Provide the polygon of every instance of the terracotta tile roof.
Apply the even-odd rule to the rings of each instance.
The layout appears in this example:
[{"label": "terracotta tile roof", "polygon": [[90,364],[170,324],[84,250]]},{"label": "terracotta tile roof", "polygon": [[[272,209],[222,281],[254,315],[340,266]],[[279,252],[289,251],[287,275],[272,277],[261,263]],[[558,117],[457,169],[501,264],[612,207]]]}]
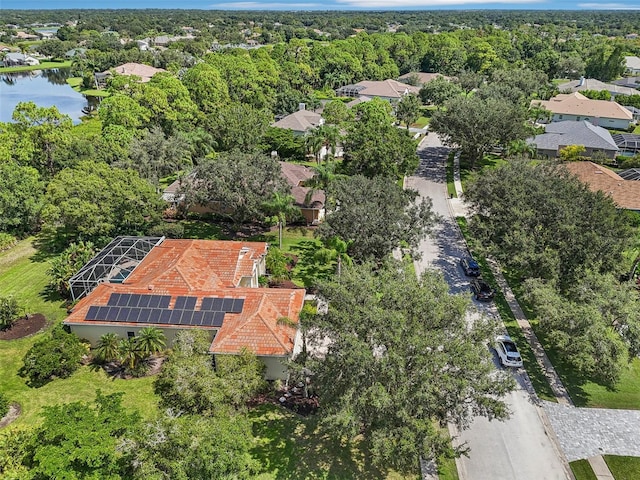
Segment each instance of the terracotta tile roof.
[{"label": "terracotta tile roof", "polygon": [[625,180],[614,172],[604,167],[591,162],[571,162],[566,164],[566,168],[594,191],[601,191],[611,196],[614,202],[621,208],[633,210],[640,210],[640,181],[629,180]]},{"label": "terracotta tile roof", "polygon": [[125,281],[125,285],[147,287],[152,286],[154,292],[169,291],[178,287],[182,288],[202,290],[220,288],[231,288],[238,285],[243,276],[253,276],[254,261],[267,252],[267,244],[263,242],[247,242],[167,239],[161,245],[154,247],[144,260]]},{"label": "terracotta tile roof", "polygon": [[533,100],[530,105],[539,105],[556,114],[580,115],[578,116],[605,118],[622,119],[631,121],[633,117],[629,111],[614,101],[598,100],[589,99],[578,92],[568,94],[561,94],[554,97],[547,101]]},{"label": "terracotta tile roof", "polygon": [[[303,305],[305,289],[235,288],[240,277],[253,272],[254,259],[267,252],[267,244],[262,242],[246,242],[168,239],[151,251],[123,284],[100,283],[92,292],[77,303],[64,323],[72,325],[103,325],[139,327],[145,325],[179,329],[204,328],[218,331],[210,348],[212,353],[238,353],[244,346],[259,355],[285,356],[292,353],[297,327],[277,324],[279,319],[287,317],[296,325]],[[241,313],[226,313],[221,328],[184,325],[171,325],[149,322],[144,324],[125,322],[85,320],[90,306],[106,306],[112,293],[149,294],[171,295],[170,309],[174,307],[177,296],[184,295],[198,297],[195,308],[199,309],[203,297],[245,299]]]}]

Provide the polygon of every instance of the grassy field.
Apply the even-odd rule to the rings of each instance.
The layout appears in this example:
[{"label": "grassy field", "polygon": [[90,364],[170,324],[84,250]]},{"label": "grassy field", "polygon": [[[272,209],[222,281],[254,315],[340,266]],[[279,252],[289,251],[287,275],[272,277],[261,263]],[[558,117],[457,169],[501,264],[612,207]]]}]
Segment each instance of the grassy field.
[{"label": "grassy field", "polygon": [[629,457],[623,456],[605,455],[604,458],[611,472],[616,480],[636,480],[640,479],[640,457]]},{"label": "grassy field", "polygon": [[[17,401],[22,406],[22,414],[14,424],[19,425],[31,425],[39,421],[39,416],[45,406],[75,401],[93,401],[97,389],[110,393],[119,391],[124,392],[123,404],[137,410],[146,418],[152,418],[157,412],[157,401],[152,388],[153,377],[131,380],[113,380],[101,370],[96,370],[89,366],[83,366],[69,378],[55,380],[40,388],[32,388],[26,385],[26,379],[18,375],[24,355],[32,345],[47,333],[42,333],[18,340],[0,341],[0,391],[6,394],[10,401]],[[61,321],[66,315],[65,303],[58,297],[49,293],[47,288],[48,278],[46,272],[49,267],[48,258],[39,254],[32,245],[33,239],[28,239],[20,242],[12,248],[0,254],[0,296],[13,295],[25,305],[28,312],[45,314],[50,326]]]},{"label": "grassy field", "polygon": [[570,467],[575,477],[575,480],[597,480],[596,476],[587,460],[583,459],[584,460],[579,460],[569,463]]},{"label": "grassy field", "polygon": [[255,478],[260,480],[285,479],[293,478],[337,480],[346,479],[382,479],[395,480],[420,478],[417,473],[407,476],[391,471],[380,471],[373,466],[360,444],[352,445],[323,431],[316,418],[303,418],[287,411],[276,405],[261,405],[250,412],[256,444],[252,453],[262,464],[263,472]]},{"label": "grassy field", "polygon": [[454,179],[454,161],[455,151],[451,151],[448,156],[446,163],[446,172],[447,192],[451,198],[457,198],[457,193],[455,188]]},{"label": "grassy field", "polygon": [[0,67],[0,73],[10,73],[26,71],[39,70],[51,69],[58,68],[67,68],[71,66],[72,62],[70,61],[56,62],[42,62],[38,65],[31,66],[29,65],[24,66],[6,67]]},{"label": "grassy field", "polygon": [[468,164],[463,160],[465,159],[461,157],[460,172],[462,186],[463,192],[466,188],[466,183],[476,172],[480,171],[484,168],[494,168],[501,165],[506,163],[506,160],[498,155],[492,154],[486,154],[481,161],[476,164],[475,169],[472,170]]},{"label": "grassy field", "polygon": [[80,77],[72,77],[67,79],[67,83],[75,90],[84,95],[89,96],[101,97],[105,97],[110,95],[108,91],[104,90],[92,89],[88,89],[82,88],[82,83],[83,79]]}]

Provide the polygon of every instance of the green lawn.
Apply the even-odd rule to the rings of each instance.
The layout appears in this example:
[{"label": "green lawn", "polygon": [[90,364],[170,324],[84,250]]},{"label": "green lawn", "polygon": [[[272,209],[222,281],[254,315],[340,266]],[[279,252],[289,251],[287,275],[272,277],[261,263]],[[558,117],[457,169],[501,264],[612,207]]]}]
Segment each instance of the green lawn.
[{"label": "green lawn", "polygon": [[451,198],[457,198],[457,193],[455,188],[454,179],[454,163],[455,151],[451,151],[448,156],[446,164],[446,172],[447,192]]},{"label": "green lawn", "polygon": [[58,68],[67,68],[71,66],[72,62],[70,61],[56,62],[42,62],[38,65],[31,66],[27,65],[28,66],[4,67],[0,67],[0,73],[9,73],[26,71],[39,70],[51,69]]},{"label": "green lawn", "polygon": [[479,161],[472,170],[463,157],[461,157],[460,172],[462,186],[463,192],[466,188],[466,183],[475,173],[480,171],[484,168],[494,168],[506,163],[506,160],[500,156],[495,154],[485,154],[482,161]]},{"label": "green lawn", "polygon": [[69,85],[75,90],[84,95],[88,96],[105,97],[110,95],[108,91],[88,88],[82,88],[82,81],[83,81],[82,77],[71,77],[66,80]]},{"label": "green lawn", "polygon": [[423,116],[420,116],[415,122],[411,124],[411,127],[418,128],[423,128],[427,125],[429,124],[430,120],[431,119]]},{"label": "green lawn", "polygon": [[604,458],[611,472],[616,480],[635,480],[640,479],[640,457],[631,457],[623,456],[605,455]]},{"label": "green lawn", "polygon": [[[18,375],[26,351],[46,333],[41,333],[34,336],[18,340],[0,341],[0,389],[10,400],[19,402],[22,408],[22,414],[16,422],[17,425],[31,425],[37,422],[43,407],[56,404],[74,401],[93,401],[97,388],[107,393],[119,391],[124,392],[123,404],[138,411],[149,419],[157,413],[157,401],[152,388],[153,377],[131,380],[113,380],[101,370],[95,370],[88,366],[83,366],[69,378],[55,380],[40,388],[31,388],[26,385],[26,380]],[[49,266],[47,257],[39,254],[32,245],[33,239],[28,239],[20,242],[12,248],[0,254],[0,296],[14,295],[25,304],[28,312],[45,314],[50,325],[60,322],[66,315],[65,303],[58,297],[49,293],[47,289],[48,278],[46,272]]]},{"label": "green lawn", "polygon": [[467,242],[476,259],[480,265],[482,273],[482,277],[493,287],[496,292],[494,302],[497,308],[508,333],[517,344],[523,359],[524,365],[528,375],[537,394],[541,398],[551,401],[556,401],[555,396],[530,346],[516,320],[505,298],[500,289],[498,289],[494,276],[484,257],[475,253],[473,248],[474,243],[467,226],[466,219],[462,217],[457,217],[456,219]]},{"label": "green lawn", "polygon": [[360,444],[352,445],[323,431],[316,418],[303,418],[275,405],[266,404],[251,410],[249,415],[253,422],[253,432],[256,439],[256,445],[252,452],[255,458],[261,463],[263,470],[256,478],[262,480],[298,478],[311,479],[385,479],[394,480],[419,478],[418,473],[407,476],[391,471],[380,471],[373,466]]},{"label": "green lawn", "polygon": [[598,480],[590,464],[586,459],[570,462],[570,467],[575,477],[575,480]]}]

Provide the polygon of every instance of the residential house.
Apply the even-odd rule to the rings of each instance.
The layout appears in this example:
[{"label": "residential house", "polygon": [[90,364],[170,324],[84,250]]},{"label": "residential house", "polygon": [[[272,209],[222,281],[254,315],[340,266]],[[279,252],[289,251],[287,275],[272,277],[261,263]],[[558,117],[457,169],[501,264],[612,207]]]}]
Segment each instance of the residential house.
[{"label": "residential house", "polygon": [[640,93],[637,89],[640,89],[640,76],[631,76],[610,82],[613,84],[629,88],[636,89],[636,92],[635,94],[640,94]]},{"label": "residential house", "polygon": [[94,75],[97,88],[105,88],[107,78],[114,73],[121,75],[129,76],[133,75],[139,77],[141,83],[147,83],[155,74],[167,71],[163,69],[152,67],[147,65],[136,63],[127,63],[115,67],[109,70],[103,72],[99,72]]},{"label": "residential house", "polygon": [[25,66],[27,65],[32,66],[39,65],[39,60],[35,58],[25,54],[16,52],[12,52],[6,54],[3,60],[3,64],[5,67],[20,66]]},{"label": "residential house", "polygon": [[40,38],[38,35],[32,34],[27,33],[23,31],[19,31],[12,37],[19,40],[39,40]]},{"label": "residential house", "polygon": [[[254,352],[265,365],[267,379],[285,379],[287,375],[286,361],[301,350],[301,338],[297,326],[305,295],[305,289],[258,288],[257,277],[265,274],[265,261],[268,245],[263,242],[247,242],[171,239],[143,237],[118,237],[82,268],[76,277],[91,273],[94,285],[78,302],[63,323],[79,336],[86,339],[95,346],[103,334],[113,332],[124,338],[135,337],[141,328],[152,326],[164,331],[170,347],[178,331],[194,329],[207,331],[212,339],[210,350],[211,355],[238,354],[246,348]],[[138,243],[140,255],[131,255],[130,250]],[[123,279],[120,274],[124,265],[128,272]]]},{"label": "residential house", "polygon": [[577,92],[569,94],[560,94],[546,101],[534,100],[531,103],[532,106],[541,106],[552,113],[551,122],[557,122],[567,120],[577,121],[586,120],[595,125],[607,128],[624,130],[628,128],[632,120],[632,113],[627,109],[613,101],[597,100],[592,100]]},{"label": "residential house", "polygon": [[270,125],[273,127],[292,130],[294,134],[300,136],[313,129],[324,124],[324,120],[320,114],[313,111],[307,110],[305,104],[301,103],[299,106],[299,110],[278,120]]},{"label": "residential house", "polygon": [[635,75],[640,74],[640,58],[637,56],[624,56],[627,72],[633,75]]},{"label": "residential house", "polygon": [[639,93],[632,88],[631,88],[611,83],[607,83],[594,79],[586,79],[582,76],[580,79],[571,81],[557,86],[558,90],[563,93],[582,91],[586,90],[605,91],[609,92],[614,99],[616,95],[633,95]]},{"label": "residential house", "polygon": [[397,80],[403,83],[408,84],[411,79],[416,79],[417,81],[416,86],[421,87],[426,84],[435,79],[441,77],[448,79],[450,77],[446,77],[439,73],[415,72],[411,72],[400,76]]},{"label": "residential house", "polygon": [[[325,193],[321,190],[316,190],[303,185],[314,176],[313,170],[305,166],[284,162],[280,162],[282,176],[287,182],[291,189],[291,194],[294,198],[294,205],[298,207],[307,224],[307,225],[317,225],[325,216]],[[184,195],[179,192],[185,183],[198,181],[192,175],[186,178],[179,179],[170,184],[163,192],[162,198],[176,208],[184,200]],[[223,204],[218,203],[214,205],[190,205],[188,211],[198,213],[224,212],[229,213],[225,208]]]},{"label": "residential house", "polygon": [[537,152],[537,156],[554,158],[558,157],[559,151],[566,146],[575,145],[580,145],[584,146],[586,150],[584,154],[587,157],[591,157],[594,153],[599,152],[605,154],[607,158],[614,159],[619,150],[610,133],[604,128],[596,126],[585,120],[579,122],[573,121],[566,121],[551,123],[545,127],[545,133],[537,135],[528,141],[531,145],[535,145]]},{"label": "residential house", "polygon": [[640,211],[640,182],[633,180],[626,180],[611,170],[603,166],[590,162],[569,162],[565,165],[569,172],[573,174],[581,181],[587,184],[592,191],[601,191],[610,196],[619,208],[636,211]]},{"label": "residential house", "polygon": [[372,98],[375,97],[394,102],[398,101],[404,96],[412,93],[418,94],[421,88],[413,86],[394,80],[389,79],[382,81],[362,81],[355,84],[343,86],[335,91],[338,96],[357,98],[363,96]]},{"label": "residential house", "polygon": [[280,162],[282,175],[291,187],[291,194],[294,198],[295,205],[299,208],[308,225],[316,225],[325,217],[325,205],[326,199],[324,191],[310,188],[304,185],[314,176],[314,171],[310,168],[302,165],[285,162]]}]

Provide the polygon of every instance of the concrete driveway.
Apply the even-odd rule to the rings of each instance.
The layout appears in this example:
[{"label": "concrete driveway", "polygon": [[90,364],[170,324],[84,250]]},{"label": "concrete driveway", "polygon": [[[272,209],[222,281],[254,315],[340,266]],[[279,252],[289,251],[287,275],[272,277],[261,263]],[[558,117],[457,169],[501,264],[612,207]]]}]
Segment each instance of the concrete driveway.
[{"label": "concrete driveway", "polygon": [[[465,444],[470,448],[470,455],[456,461],[461,480],[558,480],[572,478],[567,471],[553,433],[542,410],[535,402],[530,392],[530,386],[526,372],[512,371],[518,387],[505,398],[512,416],[505,422],[490,421],[478,416],[469,429],[461,432],[454,432],[456,445]],[[421,161],[416,175],[408,178],[407,187],[415,189],[423,196],[432,198],[434,211],[441,216],[442,220],[429,237],[420,244],[422,258],[416,261],[416,271],[421,273],[426,267],[441,270],[453,293],[469,292],[469,283],[458,263],[460,256],[466,253],[466,246],[452,216],[447,196],[444,164],[449,150],[442,146],[434,133],[430,133],[422,142],[418,151]],[[473,300],[473,309],[469,313],[469,321],[473,321],[473,317],[480,314],[497,315],[493,303],[481,303]]]}]

